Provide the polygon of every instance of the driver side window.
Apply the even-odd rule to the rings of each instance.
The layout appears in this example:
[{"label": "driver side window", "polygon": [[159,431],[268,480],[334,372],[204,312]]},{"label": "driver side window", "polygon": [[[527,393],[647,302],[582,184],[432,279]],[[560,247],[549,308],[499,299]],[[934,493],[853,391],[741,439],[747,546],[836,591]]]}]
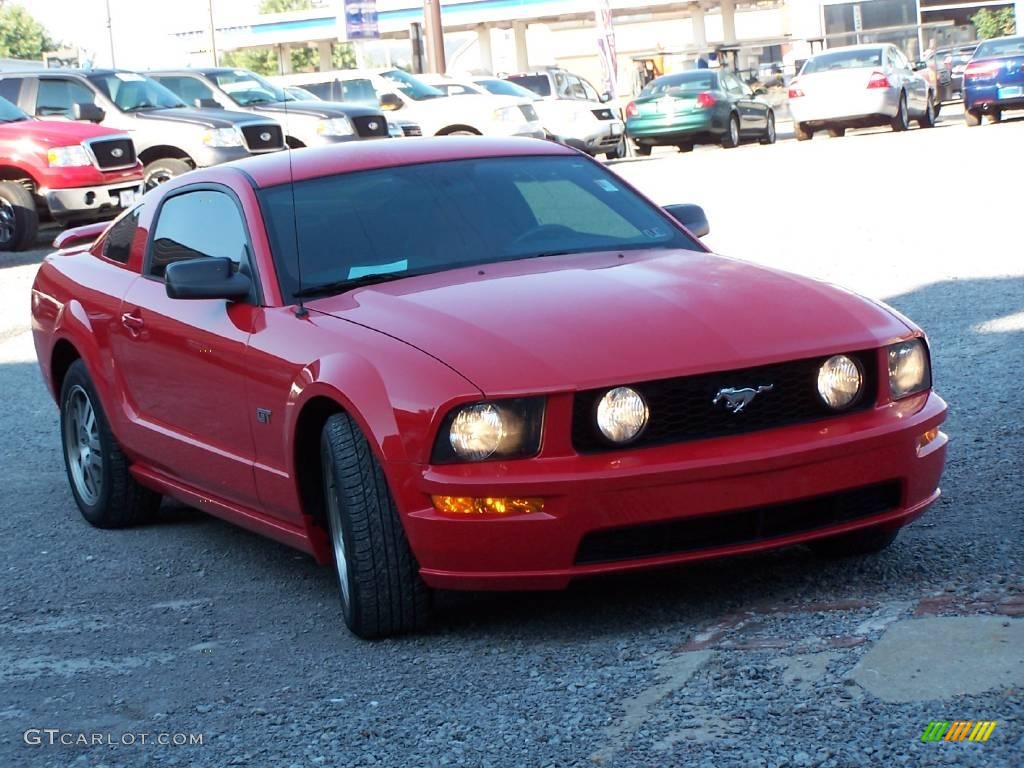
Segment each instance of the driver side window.
[{"label": "driver side window", "polygon": [[73,110],[76,103],[93,104],[95,100],[93,92],[84,86],[72,80],[60,78],[44,78],[39,80],[35,111],[35,115],[42,117],[60,115],[72,120],[74,114]]},{"label": "driver side window", "polygon": [[225,257],[231,259],[237,269],[241,262],[247,241],[245,225],[235,201],[226,193],[210,190],[197,190],[176,195],[165,200],[158,213],[146,271],[146,276],[163,280],[167,265],[177,261],[206,257]]}]

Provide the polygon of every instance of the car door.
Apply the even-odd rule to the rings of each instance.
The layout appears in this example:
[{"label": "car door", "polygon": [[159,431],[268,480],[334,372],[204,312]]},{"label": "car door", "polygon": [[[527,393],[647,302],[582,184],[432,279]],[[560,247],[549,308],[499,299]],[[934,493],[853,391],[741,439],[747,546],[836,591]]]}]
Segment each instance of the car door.
[{"label": "car door", "polygon": [[913,116],[921,115],[925,110],[927,95],[927,82],[913,70],[909,62],[903,53],[895,47],[889,48],[891,65],[898,81],[902,86],[907,96],[907,102],[909,113]]},{"label": "car door", "polygon": [[248,506],[257,506],[253,471],[254,449],[245,381],[245,352],[258,310],[258,290],[247,301],[229,302],[222,299],[180,300],[167,297],[163,277],[168,263],[191,258],[227,257],[240,269],[253,274],[247,226],[238,200],[228,188],[217,185],[193,185],[175,191],[163,199],[151,225],[140,277],[125,294],[120,310],[120,326],[111,344],[131,422],[125,445],[170,479],[216,499]]},{"label": "car door", "polygon": [[74,121],[74,104],[96,104],[95,92],[75,79],[49,76],[39,78],[36,93],[35,102],[30,113],[40,118],[47,119],[61,118]]},{"label": "car door", "polygon": [[740,132],[742,137],[749,137],[763,133],[766,127],[766,112],[761,104],[755,101],[751,90],[730,72],[723,72],[720,77],[725,90],[735,107],[740,119]]}]

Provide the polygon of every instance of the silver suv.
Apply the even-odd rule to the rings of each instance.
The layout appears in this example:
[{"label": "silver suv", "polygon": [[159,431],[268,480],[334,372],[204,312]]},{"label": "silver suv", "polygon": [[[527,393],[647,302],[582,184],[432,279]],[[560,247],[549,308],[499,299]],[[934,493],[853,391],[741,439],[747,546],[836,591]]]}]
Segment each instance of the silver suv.
[{"label": "silver suv", "polygon": [[106,69],[86,70],[59,69],[34,72],[0,72],[0,94],[30,114],[43,119],[87,121],[130,132],[143,165],[147,189],[193,168],[210,166],[255,154],[283,150],[285,146],[282,126],[276,121],[244,112],[190,108],[173,93],[152,79],[134,72]]}]

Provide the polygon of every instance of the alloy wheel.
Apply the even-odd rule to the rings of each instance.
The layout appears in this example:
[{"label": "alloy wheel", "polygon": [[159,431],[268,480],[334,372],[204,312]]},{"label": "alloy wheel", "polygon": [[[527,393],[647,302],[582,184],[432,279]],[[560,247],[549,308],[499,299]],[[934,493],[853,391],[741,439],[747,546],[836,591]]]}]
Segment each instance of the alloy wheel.
[{"label": "alloy wheel", "polygon": [[97,504],[102,493],[103,454],[97,415],[88,393],[81,386],[75,385],[70,392],[67,399],[67,411],[64,423],[64,450],[71,476],[76,492],[84,503],[89,506]]},{"label": "alloy wheel", "polygon": [[729,127],[730,135],[730,140],[731,144],[735,146],[739,143],[739,128],[738,123],[735,118],[731,118]]}]

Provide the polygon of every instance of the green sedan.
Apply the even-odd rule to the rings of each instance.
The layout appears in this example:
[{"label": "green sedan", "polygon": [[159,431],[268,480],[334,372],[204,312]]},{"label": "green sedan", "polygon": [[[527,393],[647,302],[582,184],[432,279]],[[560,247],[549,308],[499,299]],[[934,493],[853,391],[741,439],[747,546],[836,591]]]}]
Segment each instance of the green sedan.
[{"label": "green sedan", "polygon": [[691,151],[696,143],[718,143],[727,148],[735,147],[743,141],[757,139],[763,144],[773,144],[776,138],[775,119],[771,106],[757,100],[753,91],[733,74],[722,70],[698,69],[659,77],[649,83],[626,109],[626,133],[633,141],[637,154],[645,156],[650,154],[653,146],[673,145],[683,152]]}]

